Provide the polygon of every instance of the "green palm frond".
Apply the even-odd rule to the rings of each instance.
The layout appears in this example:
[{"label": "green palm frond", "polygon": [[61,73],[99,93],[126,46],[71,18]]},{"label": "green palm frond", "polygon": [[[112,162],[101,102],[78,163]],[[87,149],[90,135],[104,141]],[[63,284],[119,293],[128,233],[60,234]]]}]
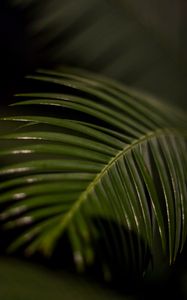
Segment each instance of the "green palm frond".
[{"label": "green palm frond", "polygon": [[[180,47],[178,38],[181,30],[176,12],[182,10],[182,4],[176,0],[173,4],[162,3],[161,6],[155,1],[148,3],[144,0],[141,4],[136,1],[122,0],[113,1],[99,0],[55,0],[52,2],[48,0],[28,1],[9,0],[10,5],[20,10],[27,21],[25,25],[27,36],[33,49],[32,58],[39,60],[40,66],[47,66],[52,63],[61,64],[66,64],[88,69],[122,81],[126,84],[145,90],[160,96],[165,100],[186,106],[186,66],[184,51],[179,51]],[[165,26],[165,22],[164,13],[167,17],[167,26]],[[159,6],[162,8],[163,14],[159,14]],[[28,65],[31,60],[28,56]],[[181,40],[183,35],[181,31]]]},{"label": "green palm frond", "polygon": [[[28,254],[39,250],[51,254],[57,242],[65,231],[68,235],[78,268],[82,269],[85,265],[93,263],[97,255],[102,256],[103,269],[109,268],[106,264],[102,248],[95,250],[97,241],[104,243],[106,252],[110,252],[122,263],[139,265],[142,272],[142,264],[149,249],[153,253],[155,237],[159,231],[162,248],[171,264],[185,244],[187,231],[186,148],[186,126],[185,115],[154,100],[148,99],[113,81],[78,70],[65,68],[62,72],[41,70],[29,78],[42,84],[39,91],[17,95],[17,102],[12,105],[24,109],[22,115],[9,116],[1,119],[1,126],[9,126],[8,132],[0,136],[1,143],[0,156],[1,165],[0,172],[0,185],[1,221],[4,227],[9,229],[20,225],[24,230],[11,245],[10,251],[24,245]],[[50,92],[44,94],[43,89],[50,87]],[[25,111],[32,109],[30,115]]]}]

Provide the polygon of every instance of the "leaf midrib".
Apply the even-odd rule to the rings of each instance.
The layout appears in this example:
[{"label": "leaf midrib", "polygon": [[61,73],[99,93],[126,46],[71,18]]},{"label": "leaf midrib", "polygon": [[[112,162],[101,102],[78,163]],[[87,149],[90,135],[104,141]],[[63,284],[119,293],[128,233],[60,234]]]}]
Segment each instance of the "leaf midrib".
[{"label": "leaf midrib", "polygon": [[154,137],[158,137],[164,135],[168,135],[176,133],[176,131],[171,129],[172,128],[162,128],[164,129],[159,129],[152,131],[151,131],[137,139],[127,146],[125,147],[116,154],[101,171],[101,172],[96,175],[94,179],[88,186],[85,191],[81,193],[81,194],[77,200],[73,205],[70,211],[64,216],[63,215],[63,219],[61,223],[61,230],[63,231],[65,228],[68,222],[72,219],[76,212],[80,207],[86,200],[89,193],[93,190],[94,186],[96,186],[99,181],[104,175],[116,162],[120,157],[124,155],[128,152],[132,150],[138,145],[142,144],[144,142],[149,140]]}]

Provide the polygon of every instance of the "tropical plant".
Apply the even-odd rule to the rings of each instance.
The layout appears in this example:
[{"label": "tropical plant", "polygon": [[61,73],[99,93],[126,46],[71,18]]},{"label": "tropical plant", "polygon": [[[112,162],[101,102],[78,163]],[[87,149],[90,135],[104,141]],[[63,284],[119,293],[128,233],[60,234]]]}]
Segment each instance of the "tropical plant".
[{"label": "tropical plant", "polygon": [[[3,128],[9,127],[6,133],[0,136],[2,145],[0,150],[1,164],[0,175],[2,179],[0,186],[1,191],[0,200],[2,207],[0,216],[5,228],[23,226],[23,231],[10,246],[11,251],[25,244],[26,253],[32,254],[37,249],[50,256],[60,236],[66,231],[71,245],[75,262],[79,270],[99,259],[104,276],[107,280],[113,276],[113,265],[105,258],[115,256],[118,267],[121,265],[128,270],[132,268],[142,275],[146,268],[148,253],[152,256],[155,245],[154,241],[159,232],[162,248],[169,262],[174,262],[178,253],[182,250],[186,237],[187,223],[186,212],[187,208],[186,195],[186,140],[185,116],[158,102],[146,98],[117,83],[83,71],[71,69],[66,69],[59,71],[40,70],[34,75],[28,78],[50,84],[52,90],[47,93],[39,91],[17,95],[17,101],[10,106],[32,107],[32,115],[25,111],[21,114],[1,118]],[[103,243],[103,247],[98,247],[99,243]],[[44,105],[48,108],[43,110]]]},{"label": "tropical plant", "polygon": [[[166,268],[165,278],[169,265],[173,264],[184,247],[187,227],[186,152],[186,114],[135,89],[135,87],[160,95],[167,100],[185,106],[186,92],[185,62],[184,51],[178,47],[171,46],[171,40],[165,38],[163,32],[142,13],[138,3],[126,0],[110,1],[87,0],[49,1],[36,1],[8,0],[1,3],[0,15],[4,17],[3,12],[5,7],[23,17],[24,36],[14,36],[10,43],[8,34],[1,50],[0,61],[2,67],[0,96],[2,103],[12,103],[7,107],[2,107],[0,116],[0,253],[11,253],[24,257],[30,255],[30,260],[47,262],[72,269],[72,261],[79,272],[99,278],[128,290],[132,288],[134,292],[142,277],[151,278],[156,273],[162,279],[161,270]],[[83,299],[92,294],[94,300],[99,297],[119,299],[124,296],[102,291],[84,281],[76,282],[74,275],[62,274],[66,279],[60,289],[60,281],[50,273],[46,275],[31,265],[0,259],[0,277],[4,279],[0,292],[0,296],[6,300],[25,299],[25,294],[29,294],[30,299],[37,296],[32,291],[34,284],[30,284],[34,277],[38,278],[38,285],[43,286],[39,278],[47,282],[47,289],[37,293],[38,298],[50,298],[55,285],[59,291],[54,297],[60,298],[62,294],[68,299],[76,298],[72,289],[78,290],[77,295]],[[10,274],[17,279],[11,294],[7,293],[8,284],[12,281]],[[102,73],[134,87],[130,88],[118,82],[101,76]],[[19,83],[18,77],[24,73],[34,74]],[[180,272],[178,285],[182,286],[186,272]],[[12,100],[13,78],[16,83],[16,97]],[[20,295],[20,285],[28,286],[28,293],[25,287]],[[76,67],[84,68],[99,73],[94,74]],[[6,41],[13,47],[7,52]],[[10,17],[10,28],[16,27]],[[66,64],[77,68],[58,67]],[[173,289],[177,282],[174,277]],[[20,22],[19,18],[15,22]]]}]

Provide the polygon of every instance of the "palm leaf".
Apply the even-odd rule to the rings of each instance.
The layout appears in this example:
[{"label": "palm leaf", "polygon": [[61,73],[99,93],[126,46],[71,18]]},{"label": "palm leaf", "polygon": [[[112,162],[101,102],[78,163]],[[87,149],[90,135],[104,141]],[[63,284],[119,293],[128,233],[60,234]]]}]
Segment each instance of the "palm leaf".
[{"label": "palm leaf", "polygon": [[[62,72],[41,70],[28,78],[43,84],[40,91],[17,95],[17,102],[12,104],[25,109],[22,115],[7,116],[1,119],[1,126],[10,126],[8,132],[0,135],[1,143],[0,157],[1,163],[0,173],[1,181],[0,186],[1,220],[5,229],[23,226],[23,231],[11,245],[10,251],[24,245],[28,254],[39,250],[50,255],[61,236],[66,232],[71,243],[76,264],[80,270],[86,265],[92,264],[99,255],[105,275],[110,274],[112,266],[108,266],[101,248],[95,247],[96,241],[103,241],[106,251],[122,265],[136,266],[141,273],[145,267],[146,254],[149,250],[154,254],[155,238],[159,231],[162,248],[170,263],[174,261],[179,251],[181,251],[186,240],[187,226],[186,155],[186,130],[185,115],[154,100],[145,97],[116,82],[78,70],[65,68]],[[43,93],[43,87],[52,87],[49,93]],[[27,107],[32,108],[32,114],[26,113]]]},{"label": "palm leaf", "polygon": [[13,300],[18,299],[23,300],[27,298],[28,300],[37,299],[35,300],[44,299],[49,300],[54,297],[58,300],[63,298],[67,300],[80,299],[87,299],[89,293],[91,300],[99,300],[103,299],[116,300],[136,300],[138,297],[122,295],[110,288],[104,288],[93,282],[67,272],[62,272],[57,274],[50,270],[45,269],[33,264],[12,258],[0,257],[0,272],[1,282],[0,295],[3,300]]},{"label": "palm leaf", "polygon": [[[71,0],[37,1],[9,0],[10,7],[15,7],[22,12],[23,17],[25,21],[24,28],[26,28],[27,38],[30,42],[30,48],[28,45],[28,66],[33,67],[33,63],[36,61],[35,67],[38,67],[38,60],[40,65],[45,66],[51,64],[66,64],[83,68],[107,75],[122,81],[123,82],[158,95],[166,100],[186,106],[186,95],[185,52],[181,49],[183,33],[181,31],[182,25],[179,24],[179,16],[176,14],[183,9],[181,2],[175,1],[171,4],[161,3],[162,15],[158,8],[158,4],[153,1],[149,3],[145,1],[139,3],[135,1],[121,0],[116,1],[82,0]],[[165,19],[164,15],[167,16],[167,26],[165,26]],[[181,43],[178,41],[181,37]],[[32,53],[29,52],[31,47]]]}]

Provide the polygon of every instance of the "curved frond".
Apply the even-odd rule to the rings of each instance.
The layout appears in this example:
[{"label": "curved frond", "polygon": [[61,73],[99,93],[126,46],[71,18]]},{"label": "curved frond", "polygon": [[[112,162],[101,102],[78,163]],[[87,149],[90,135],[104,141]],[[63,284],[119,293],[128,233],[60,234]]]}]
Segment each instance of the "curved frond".
[{"label": "curved frond", "polygon": [[[159,232],[163,250],[171,264],[183,247],[187,232],[186,147],[186,129],[185,116],[154,100],[145,99],[127,88],[115,82],[73,69],[66,69],[62,72],[41,70],[29,78],[51,85],[51,90],[48,94],[42,92],[19,94],[14,105],[26,108],[22,115],[10,116],[1,119],[1,126],[9,125],[11,130],[0,136],[1,147],[0,152],[0,189],[1,221],[5,228],[11,228],[17,226],[25,226],[23,231],[10,247],[11,250],[24,245],[29,254],[39,249],[48,254],[52,252],[59,238],[66,232],[72,245],[75,260],[79,269],[88,264],[92,264],[101,249],[95,251],[95,243],[102,240],[107,251],[123,264],[137,265],[141,272],[148,248],[153,252],[155,235]],[[30,114],[24,112],[27,108],[33,108]],[[103,258],[103,270],[107,267]]]}]

